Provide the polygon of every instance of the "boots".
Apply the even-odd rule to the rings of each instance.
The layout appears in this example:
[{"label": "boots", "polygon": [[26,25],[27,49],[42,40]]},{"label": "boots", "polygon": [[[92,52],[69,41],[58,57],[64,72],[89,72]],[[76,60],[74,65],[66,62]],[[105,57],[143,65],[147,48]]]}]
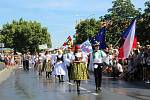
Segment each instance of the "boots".
[{"label": "boots", "polygon": [[63,75],[61,75],[61,82],[65,82],[63,80]]}]

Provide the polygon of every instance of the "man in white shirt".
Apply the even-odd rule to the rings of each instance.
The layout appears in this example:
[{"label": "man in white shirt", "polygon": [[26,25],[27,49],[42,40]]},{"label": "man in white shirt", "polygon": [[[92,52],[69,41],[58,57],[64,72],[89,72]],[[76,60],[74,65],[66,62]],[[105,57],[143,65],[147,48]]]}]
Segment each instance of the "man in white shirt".
[{"label": "man in white shirt", "polygon": [[93,60],[94,60],[93,63],[94,71],[95,81],[96,87],[96,91],[100,90],[101,86],[102,78],[102,72],[103,62],[107,55],[106,54],[103,50],[99,50],[99,45],[101,44],[97,43],[94,45]]}]

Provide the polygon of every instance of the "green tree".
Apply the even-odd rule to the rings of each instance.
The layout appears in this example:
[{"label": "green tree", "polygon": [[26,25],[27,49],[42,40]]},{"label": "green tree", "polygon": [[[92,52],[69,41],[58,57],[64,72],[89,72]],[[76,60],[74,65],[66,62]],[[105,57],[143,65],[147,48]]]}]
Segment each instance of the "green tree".
[{"label": "green tree", "polygon": [[146,2],[145,3],[145,7],[144,12],[141,17],[138,24],[137,31],[139,34],[138,35],[138,39],[141,44],[144,45],[148,42],[149,44],[150,42],[150,0]]},{"label": "green tree", "polygon": [[108,14],[106,14],[103,16],[99,17],[99,20],[91,19],[87,19],[83,21],[82,21],[77,25],[75,29],[78,34],[78,35],[77,39],[76,37],[77,43],[81,43],[91,36],[92,36],[97,33],[100,27],[100,23],[105,21],[106,22],[108,23],[106,36],[106,40],[107,44],[111,43],[111,44],[115,45],[120,38],[121,37],[121,33],[127,28],[133,18],[140,15],[140,9],[136,10],[134,5],[132,4],[131,0],[115,0],[111,3],[113,4],[112,8],[108,9]]},{"label": "green tree", "polygon": [[8,23],[3,25],[2,30],[1,32],[4,37],[3,42],[4,42],[6,47],[14,48],[15,50],[23,53],[28,51],[33,52],[38,51],[38,45],[45,44],[47,44],[49,48],[52,45],[51,42],[50,34],[48,32],[46,27],[42,27],[41,24],[35,21],[26,21],[21,18],[19,21],[13,20],[12,23]]},{"label": "green tree", "polygon": [[76,28],[75,26],[76,32],[78,35],[76,37],[76,43],[79,44],[80,44],[86,40],[91,36],[94,36],[95,33],[97,33],[100,26],[99,21],[97,21],[94,19],[87,19],[82,21],[78,24],[77,24]]},{"label": "green tree", "polygon": [[4,37],[1,32],[1,29],[0,31],[0,43],[2,43],[2,40],[3,42]]},{"label": "green tree", "polygon": [[112,8],[108,9],[108,14],[105,15],[105,16],[111,23],[108,27],[106,37],[107,40],[105,40],[109,42],[107,43],[115,44],[113,45],[117,44],[117,42],[120,38],[121,37],[121,33],[127,28],[133,19],[134,18],[140,15],[140,9],[136,10],[134,5],[132,4],[131,0],[116,0],[111,3],[113,4]]}]

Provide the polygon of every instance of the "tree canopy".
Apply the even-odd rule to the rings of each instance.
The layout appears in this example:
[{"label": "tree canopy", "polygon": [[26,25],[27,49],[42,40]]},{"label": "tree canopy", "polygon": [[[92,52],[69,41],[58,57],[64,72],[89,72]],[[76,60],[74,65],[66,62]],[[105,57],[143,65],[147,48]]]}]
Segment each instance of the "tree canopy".
[{"label": "tree canopy", "polygon": [[141,19],[139,21],[137,31],[139,34],[138,33],[139,42],[143,43],[143,45],[147,44],[148,42],[150,45],[150,1],[147,1],[146,3],[145,1],[145,5],[146,9],[145,7],[144,12],[141,16]]},{"label": "tree canopy", "polygon": [[4,24],[1,30],[1,34],[2,38],[1,41],[6,44],[5,45],[6,47],[15,48],[13,49],[19,52],[23,52],[21,53],[27,52],[29,51],[33,53],[34,52],[39,50],[38,47],[38,46],[42,44],[47,44],[49,48],[50,47],[52,46],[51,41],[50,34],[49,34],[47,29],[46,27],[42,27],[40,23],[35,21],[26,21],[21,18],[19,21],[13,20],[12,23],[10,23]]},{"label": "tree canopy", "polygon": [[[106,40],[107,44],[111,44],[115,45],[120,38],[121,37],[121,33],[126,29],[133,19],[133,18],[141,16],[141,9],[136,9],[134,5],[132,4],[131,0],[114,0],[112,3],[112,8],[108,9],[108,13],[103,16],[100,16],[98,20],[93,19],[85,20],[79,23],[76,27],[76,32],[78,33],[79,37],[79,38],[77,36],[77,43],[81,43],[91,36],[91,34],[93,35],[97,33],[99,28],[100,28],[100,23],[105,21],[106,22],[108,23],[106,36]],[[90,20],[94,20],[95,24],[91,24]],[[85,39],[79,39],[82,35]],[[138,21],[138,25],[140,25],[141,21]]]}]

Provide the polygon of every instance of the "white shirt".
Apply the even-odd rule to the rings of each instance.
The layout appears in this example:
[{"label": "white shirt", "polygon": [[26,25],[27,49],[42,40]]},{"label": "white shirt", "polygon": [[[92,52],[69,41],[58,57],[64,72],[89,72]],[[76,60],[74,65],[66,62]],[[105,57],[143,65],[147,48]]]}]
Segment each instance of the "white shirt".
[{"label": "white shirt", "polygon": [[118,68],[119,72],[123,72],[123,68],[121,64],[119,63],[117,63],[117,70]]},{"label": "white shirt", "polygon": [[92,63],[103,63],[103,62],[106,57],[107,56],[105,52],[101,50],[97,50],[99,51],[95,52],[93,56],[94,56],[94,62]]}]

